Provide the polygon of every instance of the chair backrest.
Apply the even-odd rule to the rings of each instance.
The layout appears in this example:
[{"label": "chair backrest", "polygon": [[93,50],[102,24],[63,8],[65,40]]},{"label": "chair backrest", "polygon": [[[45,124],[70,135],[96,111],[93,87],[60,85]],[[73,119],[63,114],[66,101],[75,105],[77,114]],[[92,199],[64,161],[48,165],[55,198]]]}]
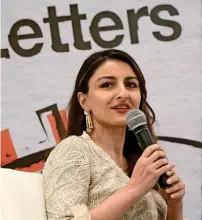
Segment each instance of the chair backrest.
[{"label": "chair backrest", "polygon": [[47,220],[45,209],[45,205],[43,189],[43,182],[42,175],[37,173],[31,173],[3,168],[0,168],[0,220]]}]

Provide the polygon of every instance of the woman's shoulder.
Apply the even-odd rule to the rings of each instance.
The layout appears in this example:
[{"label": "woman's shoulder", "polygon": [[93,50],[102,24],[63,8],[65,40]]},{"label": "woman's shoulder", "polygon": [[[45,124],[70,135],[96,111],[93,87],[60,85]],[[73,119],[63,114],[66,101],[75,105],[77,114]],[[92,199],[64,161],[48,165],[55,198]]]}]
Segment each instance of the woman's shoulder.
[{"label": "woman's shoulder", "polygon": [[88,153],[88,149],[89,147],[85,139],[84,137],[83,139],[83,135],[79,136],[75,136],[73,135],[66,138],[59,142],[51,152],[48,157],[46,163],[46,164],[50,162],[50,161],[55,162],[68,161],[68,160],[70,161],[77,158],[86,158],[89,156]]}]

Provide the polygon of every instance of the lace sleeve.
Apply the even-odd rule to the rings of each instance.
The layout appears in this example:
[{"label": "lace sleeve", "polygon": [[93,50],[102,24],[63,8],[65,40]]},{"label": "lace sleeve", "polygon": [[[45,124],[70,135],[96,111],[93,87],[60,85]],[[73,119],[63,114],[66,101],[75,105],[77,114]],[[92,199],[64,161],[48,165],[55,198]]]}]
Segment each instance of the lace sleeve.
[{"label": "lace sleeve", "polygon": [[85,147],[78,138],[68,138],[60,143],[51,153],[46,163],[43,171],[44,189],[45,198],[47,215],[48,220],[90,220],[90,215],[88,212],[87,204],[88,198],[88,193],[90,178],[90,164],[88,152]]}]

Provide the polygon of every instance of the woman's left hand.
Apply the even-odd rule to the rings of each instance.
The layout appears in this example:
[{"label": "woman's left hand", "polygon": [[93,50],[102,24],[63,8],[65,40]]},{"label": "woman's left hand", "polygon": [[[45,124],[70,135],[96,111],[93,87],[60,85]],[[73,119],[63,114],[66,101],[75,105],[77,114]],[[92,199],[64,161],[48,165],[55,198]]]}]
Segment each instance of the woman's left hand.
[{"label": "woman's left hand", "polygon": [[169,176],[168,181],[169,187],[165,188],[166,189],[160,188],[160,193],[164,198],[167,202],[167,205],[172,207],[173,206],[177,206],[182,205],[183,201],[183,198],[185,194],[185,185],[181,179],[176,173],[174,167],[173,169],[167,172],[166,174]]}]

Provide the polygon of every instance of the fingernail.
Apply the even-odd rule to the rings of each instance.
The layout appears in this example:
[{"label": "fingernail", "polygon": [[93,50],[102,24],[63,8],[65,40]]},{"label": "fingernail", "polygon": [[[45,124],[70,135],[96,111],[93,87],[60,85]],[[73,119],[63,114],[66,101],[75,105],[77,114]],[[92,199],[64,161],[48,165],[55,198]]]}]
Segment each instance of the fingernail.
[{"label": "fingernail", "polygon": [[169,172],[168,170],[167,175],[170,175],[170,171]]},{"label": "fingernail", "polygon": [[171,179],[168,179],[167,182],[169,185],[171,181]]}]

